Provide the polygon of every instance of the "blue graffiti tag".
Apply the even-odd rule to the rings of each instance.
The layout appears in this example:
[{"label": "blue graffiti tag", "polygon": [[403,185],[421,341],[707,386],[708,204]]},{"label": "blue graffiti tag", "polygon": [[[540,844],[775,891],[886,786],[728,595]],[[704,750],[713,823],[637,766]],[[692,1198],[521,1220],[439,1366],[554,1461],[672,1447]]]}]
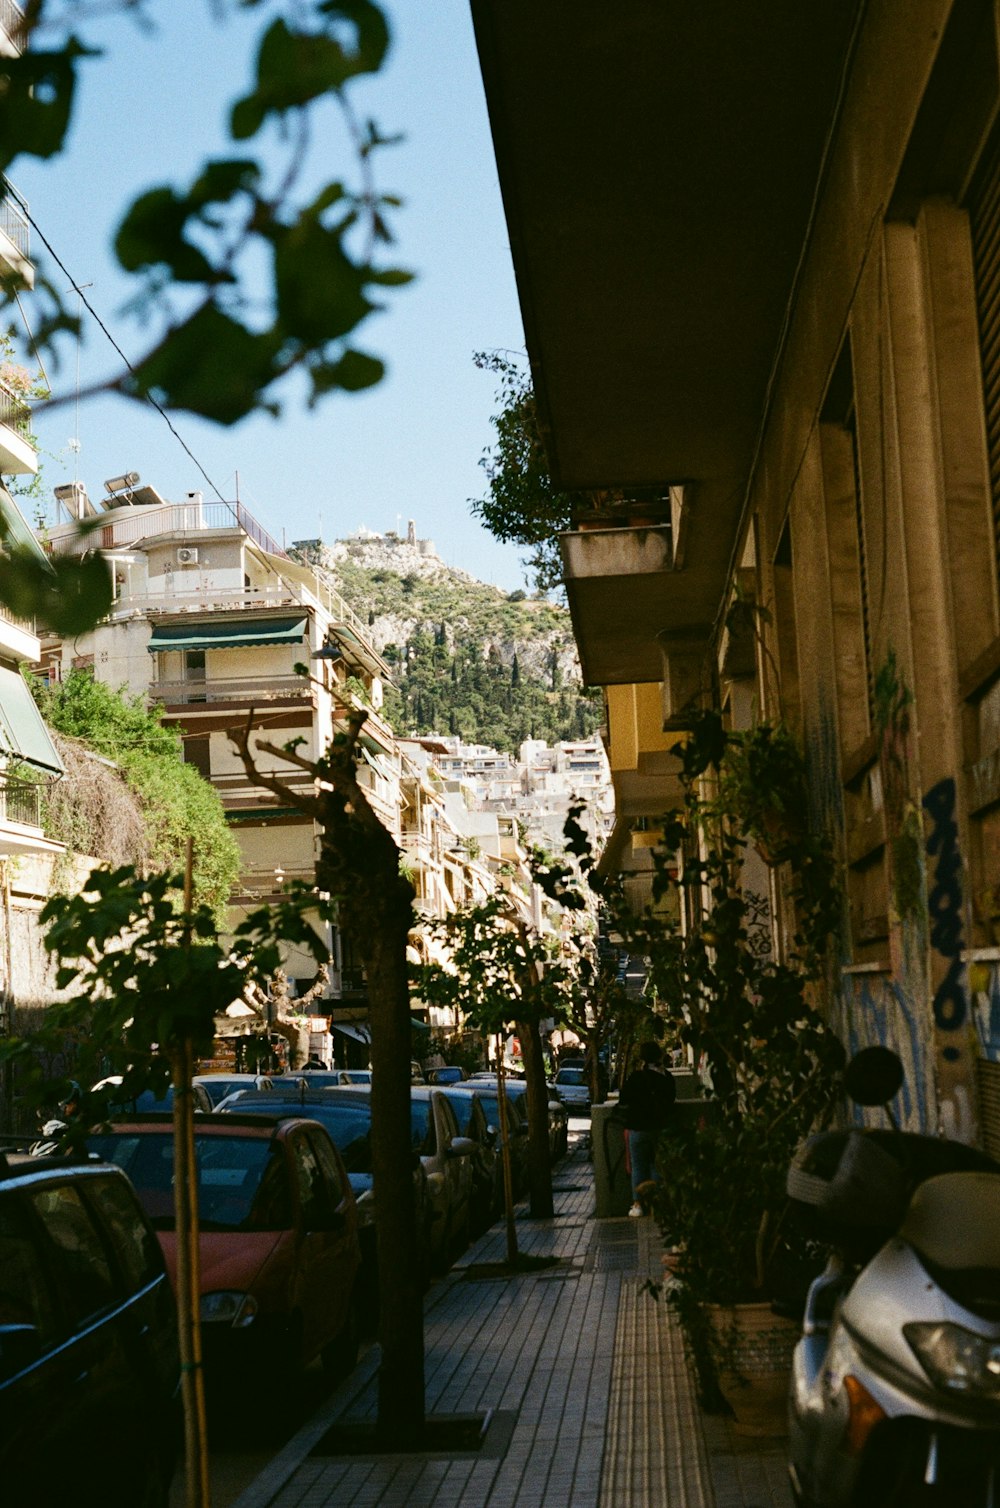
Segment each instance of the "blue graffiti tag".
[{"label": "blue graffiti tag", "polygon": [[[923,799],[923,806],[931,817],[932,829],[927,842],[928,855],[937,858],[933,887],[928,898],[931,944],[950,964],[935,994],[933,1008],[935,1022],[941,1031],[956,1031],[965,1023],[968,1007],[962,973],[962,909],[961,860],[955,816],[956,787],[953,778],[946,778],[934,786]],[[951,1062],[961,1056],[956,1048],[945,1046],[942,1055]]]}]

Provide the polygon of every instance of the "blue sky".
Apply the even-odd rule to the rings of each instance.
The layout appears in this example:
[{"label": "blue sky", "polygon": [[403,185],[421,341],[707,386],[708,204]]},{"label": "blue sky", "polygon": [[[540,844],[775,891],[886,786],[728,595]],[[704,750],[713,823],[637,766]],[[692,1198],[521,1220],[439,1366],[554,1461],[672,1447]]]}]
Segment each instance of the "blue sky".
[{"label": "blue sky", "polygon": [[[281,420],[257,416],[226,430],[181,412],[173,417],[184,438],[224,497],[234,497],[237,472],[242,499],[275,536],[336,538],[364,525],[381,531],[414,518],[419,536],[433,538],[443,559],[510,590],[524,584],[517,551],[494,541],[470,515],[467,500],[484,490],[479,457],[490,441],[495,379],[472,366],[474,349],[521,350],[523,336],[467,0],[392,0],[393,49],[385,69],[357,92],[357,108],[406,140],[376,155],[378,187],[403,197],[391,259],[418,274],[416,282],[390,294],[386,312],[372,315],[354,341],[387,361],[388,377],[366,394],[332,397],[311,414],[291,399]],[[229,104],[248,82],[252,38],[268,15],[266,6],[217,23],[210,0],[148,0],[158,30],[148,36],[124,16],[93,25],[85,35],[106,48],[106,55],[86,65],[68,148],[48,165],[21,158],[11,172],[40,228],[99,313],[130,357],[144,351],[144,333],[121,312],[133,288],[115,266],[109,247],[121,212],[136,193],[154,184],[186,181],[208,152],[226,151],[223,125]],[[68,443],[77,436],[74,403],[35,417],[49,487],[78,476],[99,496],[104,479],[132,469],[170,498],[207,485],[154,410],[127,400],[102,396],[79,406],[79,461]],[[83,388],[115,370],[117,358],[89,319],[79,366]],[[333,108],[322,115],[317,143],[325,179],[350,169]],[[48,373],[57,394],[76,388],[76,356],[65,347],[61,367]]]}]

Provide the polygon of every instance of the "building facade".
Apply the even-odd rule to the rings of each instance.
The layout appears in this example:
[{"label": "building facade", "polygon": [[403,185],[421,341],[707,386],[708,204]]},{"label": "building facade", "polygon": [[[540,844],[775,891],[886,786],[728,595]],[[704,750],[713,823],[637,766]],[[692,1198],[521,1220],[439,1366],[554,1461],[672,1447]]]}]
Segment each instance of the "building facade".
[{"label": "building facade", "polygon": [[[825,1006],[850,1048],[886,1041],[905,1059],[907,1121],[997,1146],[1000,1061],[1000,635],[998,600],[1000,471],[1000,10],[992,0],[890,0],[880,5],[632,6],[628,22],[593,2],[577,8],[571,35],[554,12],[541,20],[525,0],[472,0],[535,382],[554,479],[562,488],[609,489],[621,499],[616,517],[582,518],[561,544],[585,681],[605,686],[618,823],[606,862],[642,876],[641,831],[677,794],[671,747],[692,705],[719,705],[735,729],[780,719],[798,731],[808,757],[813,822],[835,838],[846,905],[835,987]],[[612,120],[588,101],[626,87],[631,109]]]}]

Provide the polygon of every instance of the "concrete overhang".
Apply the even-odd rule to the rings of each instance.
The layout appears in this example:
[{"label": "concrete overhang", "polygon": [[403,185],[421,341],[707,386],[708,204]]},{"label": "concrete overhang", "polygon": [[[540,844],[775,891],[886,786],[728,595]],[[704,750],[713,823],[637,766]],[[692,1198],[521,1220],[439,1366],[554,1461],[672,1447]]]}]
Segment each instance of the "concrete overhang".
[{"label": "concrete overhang", "polygon": [[664,623],[664,606],[671,584],[673,557],[670,526],[607,528],[563,533],[559,538],[564,567],[566,591],[585,684],[603,686],[641,680],[653,681],[660,676],[661,655],[655,636]]},{"label": "concrete overhang", "polygon": [[553,478],[564,489],[662,486],[670,482],[692,486],[695,502],[685,563],[662,593],[657,631],[715,619],[767,397],[838,102],[858,6],[854,0],[696,0],[634,0],[625,8],[597,0],[471,0],[539,414]]}]

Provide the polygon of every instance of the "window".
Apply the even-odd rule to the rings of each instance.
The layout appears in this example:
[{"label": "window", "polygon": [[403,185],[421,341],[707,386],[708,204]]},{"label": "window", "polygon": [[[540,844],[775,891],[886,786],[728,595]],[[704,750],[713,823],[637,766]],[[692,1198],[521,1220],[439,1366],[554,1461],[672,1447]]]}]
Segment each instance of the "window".
[{"label": "window", "polygon": [[292,1143],[293,1164],[304,1228],[308,1230],[328,1230],[331,1226],[335,1205],[320,1163],[312,1146],[305,1135],[299,1135]]},{"label": "window", "polygon": [[88,1181],[86,1193],[96,1208],[108,1235],[130,1291],[137,1291],[163,1274],[163,1261],[157,1240],[139,1211],[133,1195],[124,1182],[115,1176]]},{"label": "window", "polygon": [[77,1190],[69,1185],[58,1185],[40,1190],[31,1196],[31,1201],[40,1217],[50,1240],[57,1249],[60,1292],[71,1318],[81,1327],[90,1319],[114,1303],[116,1295],[109,1255]]},{"label": "window", "polygon": [[43,1346],[52,1341],[57,1332],[56,1314],[52,1296],[39,1264],[38,1233],[28,1216],[28,1212],[16,1197],[10,1196],[0,1199],[0,1325],[23,1324],[36,1326]]}]

